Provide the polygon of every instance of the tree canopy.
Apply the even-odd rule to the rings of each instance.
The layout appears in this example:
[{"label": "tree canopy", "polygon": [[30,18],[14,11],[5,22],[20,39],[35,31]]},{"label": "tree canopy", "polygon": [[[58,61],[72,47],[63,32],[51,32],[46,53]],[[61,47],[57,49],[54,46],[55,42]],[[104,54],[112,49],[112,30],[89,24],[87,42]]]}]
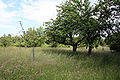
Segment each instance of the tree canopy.
[{"label": "tree canopy", "polygon": [[95,11],[96,13],[95,7],[91,6],[89,0],[69,0],[64,3],[63,3],[59,6],[57,6],[58,8],[57,12],[58,10],[57,18],[54,20],[49,21],[51,22],[46,22],[46,26],[49,26],[46,28],[46,32],[47,34],[50,38],[50,40],[52,40],[62,44],[69,45],[73,46],[73,51],[77,51],[76,50],[79,42],[80,44],[84,39],[84,41],[87,47],[88,46],[89,46],[89,50],[88,53],[91,54],[91,51],[94,46],[94,43],[99,42],[101,38],[101,34],[102,28],[97,18],[96,20],[97,15],[94,15]]}]

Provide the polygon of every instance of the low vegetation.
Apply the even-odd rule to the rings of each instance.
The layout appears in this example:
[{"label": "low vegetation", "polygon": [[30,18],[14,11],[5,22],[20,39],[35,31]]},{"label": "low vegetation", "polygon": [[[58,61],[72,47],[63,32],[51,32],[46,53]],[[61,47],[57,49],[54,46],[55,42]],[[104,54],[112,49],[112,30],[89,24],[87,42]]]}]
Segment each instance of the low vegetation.
[{"label": "low vegetation", "polygon": [[120,53],[118,53],[110,51],[108,47],[100,47],[96,49],[93,49],[92,55],[90,56],[87,55],[87,51],[84,47],[80,48],[79,47],[77,52],[73,52],[71,48],[35,48],[35,59],[33,62],[32,52],[32,48],[21,48],[11,47],[7,47],[5,48],[0,48],[0,80],[119,80],[120,78]]}]

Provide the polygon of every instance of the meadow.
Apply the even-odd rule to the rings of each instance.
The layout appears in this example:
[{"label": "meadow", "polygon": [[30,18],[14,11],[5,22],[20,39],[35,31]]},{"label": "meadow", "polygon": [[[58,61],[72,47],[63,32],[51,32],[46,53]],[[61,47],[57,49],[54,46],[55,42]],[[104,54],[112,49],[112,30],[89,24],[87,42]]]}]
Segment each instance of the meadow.
[{"label": "meadow", "polygon": [[91,56],[89,56],[87,55],[87,51],[84,47],[80,48],[78,48],[77,52],[73,53],[71,48],[38,48],[40,47],[35,48],[35,58],[33,61],[32,52],[32,48],[26,48],[10,47],[2,48],[1,46],[0,51],[0,80],[120,80],[120,53],[118,52],[116,52],[110,51],[108,47],[104,47],[104,49],[101,47],[97,48],[99,49],[94,49]]}]

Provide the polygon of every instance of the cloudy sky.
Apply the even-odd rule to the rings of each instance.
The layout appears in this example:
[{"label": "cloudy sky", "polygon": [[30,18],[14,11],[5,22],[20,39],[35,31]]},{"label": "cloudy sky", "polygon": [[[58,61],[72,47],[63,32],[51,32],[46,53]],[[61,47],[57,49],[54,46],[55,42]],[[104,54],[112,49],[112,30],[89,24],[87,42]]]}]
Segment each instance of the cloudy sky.
[{"label": "cloudy sky", "polygon": [[[9,33],[13,35],[18,35],[21,30],[20,24],[19,21],[22,21],[23,26],[26,30],[27,29],[31,27],[36,27],[36,28],[43,25],[44,22],[49,21],[52,17],[53,19],[55,18],[57,13],[56,10],[56,5],[58,5],[62,2],[67,0],[0,0],[0,36],[4,35],[2,34],[7,34]],[[95,0],[90,0],[92,4],[93,2],[94,4]]]}]

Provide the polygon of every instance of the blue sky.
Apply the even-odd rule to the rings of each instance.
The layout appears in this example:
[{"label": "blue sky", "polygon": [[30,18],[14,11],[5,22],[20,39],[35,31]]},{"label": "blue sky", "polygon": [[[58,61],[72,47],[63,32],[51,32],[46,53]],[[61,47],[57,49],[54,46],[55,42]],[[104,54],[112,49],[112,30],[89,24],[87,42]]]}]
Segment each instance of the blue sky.
[{"label": "blue sky", "polygon": [[[2,36],[4,34],[9,34],[9,33],[13,35],[14,35],[14,36],[19,34],[20,31],[21,33],[21,28],[19,22],[19,21],[23,21],[22,22],[24,29],[27,29],[31,27],[35,27],[38,28],[38,27],[43,25],[44,22],[49,21],[52,17],[53,19],[55,18],[57,13],[56,10],[56,5],[59,5],[62,1],[66,1],[64,0],[0,0],[0,36]],[[93,3],[96,1],[94,0],[89,0]]]}]

